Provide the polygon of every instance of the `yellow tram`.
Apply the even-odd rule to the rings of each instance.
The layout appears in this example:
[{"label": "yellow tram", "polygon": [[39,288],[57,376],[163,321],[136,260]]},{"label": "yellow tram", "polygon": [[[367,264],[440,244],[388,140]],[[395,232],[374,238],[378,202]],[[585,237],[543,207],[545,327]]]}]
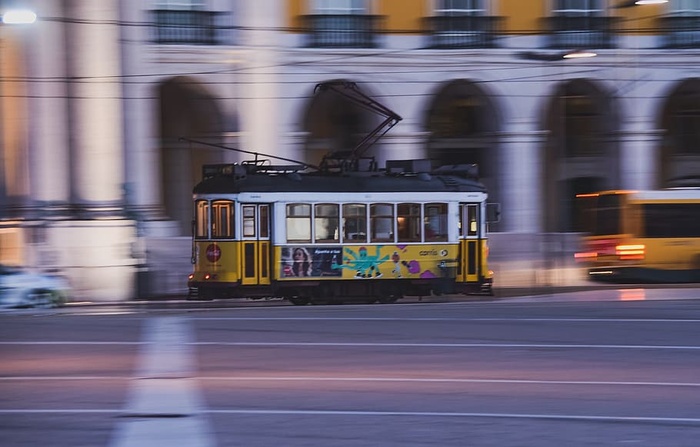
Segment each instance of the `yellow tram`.
[{"label": "yellow tram", "polygon": [[349,301],[392,302],[406,295],[424,296],[447,293],[491,293],[493,277],[488,267],[487,191],[477,179],[475,165],[460,165],[432,169],[428,160],[387,161],[386,168],[337,173],[322,171],[305,173],[302,166],[275,166],[264,162],[204,166],[204,179],[194,187],[193,270],[188,282],[191,296],[206,299],[218,297],[283,297],[295,304]]},{"label": "yellow tram", "polygon": [[202,181],[195,186],[192,252],[194,271],[189,278],[190,297],[208,299],[218,297],[283,297],[295,304],[353,301],[392,302],[406,295],[422,296],[447,293],[492,293],[492,273],[488,267],[487,208],[487,193],[474,165],[457,165],[434,168],[430,160],[389,160],[381,170],[373,157],[363,157],[364,152],[383,134],[401,120],[400,116],[361,92],[355,83],[330,82],[317,85],[315,92],[334,92],[359,106],[383,116],[384,120],[351,151],[328,153],[318,167],[275,156],[267,156],[295,164],[274,165],[268,160],[261,160],[258,153],[235,149],[256,156],[251,162],[204,166]]}]

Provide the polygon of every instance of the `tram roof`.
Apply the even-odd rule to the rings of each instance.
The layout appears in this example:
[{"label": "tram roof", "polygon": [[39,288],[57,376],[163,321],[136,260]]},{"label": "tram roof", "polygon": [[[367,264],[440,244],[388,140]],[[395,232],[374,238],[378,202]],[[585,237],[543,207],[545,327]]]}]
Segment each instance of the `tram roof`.
[{"label": "tram roof", "polygon": [[[486,188],[473,173],[458,169],[449,169],[439,168],[430,172],[414,173],[394,172],[383,170],[371,172],[329,173],[317,172],[305,173],[292,170],[262,171],[234,168],[241,165],[218,165],[209,167],[211,173],[193,188],[194,194],[215,194],[249,192],[486,192]],[[214,167],[221,167],[218,173]]]}]

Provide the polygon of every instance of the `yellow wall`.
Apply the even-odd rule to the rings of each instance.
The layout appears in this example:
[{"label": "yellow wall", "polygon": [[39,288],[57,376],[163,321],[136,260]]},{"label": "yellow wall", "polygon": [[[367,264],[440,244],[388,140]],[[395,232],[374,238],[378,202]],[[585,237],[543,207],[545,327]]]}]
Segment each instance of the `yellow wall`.
[{"label": "yellow wall", "polygon": [[550,15],[547,9],[549,4],[548,0],[499,0],[497,3],[498,10],[490,12],[491,15],[504,17],[503,28],[503,32],[509,34],[532,34],[537,32],[544,25],[542,18]]},{"label": "yellow wall", "polygon": [[634,7],[613,10],[612,15],[621,17],[620,25],[621,33],[626,34],[656,34],[654,27],[658,25],[656,21],[659,16],[665,15],[668,8],[668,4],[661,4],[659,5],[642,5]]},{"label": "yellow wall", "polygon": [[[550,10],[553,0],[499,0],[495,3],[497,10],[488,11],[490,15],[503,17],[503,32],[507,34],[534,34],[539,32],[545,24],[543,18],[550,16]],[[423,22],[425,18],[433,15],[432,8],[435,3],[431,0],[377,0],[374,4],[375,9],[370,13],[384,17],[383,29],[391,33],[413,33],[420,32],[423,28]],[[620,24],[623,33],[639,34],[652,33],[654,28],[656,18],[665,13],[668,5],[648,5],[616,9],[612,7],[616,2],[611,2],[609,15],[622,18]],[[288,15],[287,26],[297,30],[303,25],[299,17],[310,13],[309,6],[310,0],[287,0],[287,9]]]},{"label": "yellow wall", "polygon": [[430,10],[430,1],[422,0],[409,0],[395,1],[386,0],[378,2],[378,10],[372,12],[383,17],[385,21],[383,24],[384,29],[392,33],[413,33],[421,31],[424,27],[422,21],[433,13]]}]

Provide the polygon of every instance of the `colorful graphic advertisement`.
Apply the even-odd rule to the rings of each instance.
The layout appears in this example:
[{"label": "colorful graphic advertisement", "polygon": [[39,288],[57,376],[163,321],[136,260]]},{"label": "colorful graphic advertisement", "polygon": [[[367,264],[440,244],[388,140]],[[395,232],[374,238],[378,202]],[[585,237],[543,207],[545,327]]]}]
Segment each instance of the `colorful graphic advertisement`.
[{"label": "colorful graphic advertisement", "polygon": [[285,247],[282,251],[282,277],[336,277],[365,279],[380,278],[436,278],[444,275],[439,266],[441,262],[456,259],[457,246],[410,246],[401,244],[384,246],[372,245],[364,246],[328,247]]},{"label": "colorful graphic advertisement", "polygon": [[322,277],[333,276],[338,277],[342,275],[342,271],[334,266],[342,262],[341,257],[342,247],[306,247],[297,246],[293,247],[287,247],[282,250],[282,277]]}]

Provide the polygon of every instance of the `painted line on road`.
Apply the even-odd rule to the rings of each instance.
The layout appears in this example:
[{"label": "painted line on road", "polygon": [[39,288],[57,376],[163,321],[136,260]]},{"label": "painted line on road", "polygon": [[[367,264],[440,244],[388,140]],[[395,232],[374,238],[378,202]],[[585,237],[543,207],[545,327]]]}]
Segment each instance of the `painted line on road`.
[{"label": "painted line on road", "polygon": [[157,317],[146,321],[145,341],[140,354],[136,377],[131,386],[129,399],[122,415],[124,419],[116,426],[109,447],[212,447],[216,444],[212,436],[208,421],[204,414],[204,409],[194,372],[195,367],[193,350],[191,340],[194,339],[189,322],[183,317]]},{"label": "painted line on road", "polygon": [[[295,410],[273,409],[268,410],[252,409],[210,409],[201,411],[205,414],[244,415],[278,415],[291,416],[296,415],[305,416],[309,415],[318,416],[378,416],[401,417],[442,417],[475,418],[526,419],[534,419],[613,422],[666,423],[681,423],[700,424],[700,418],[668,417],[638,416],[611,416],[589,415],[549,414],[503,413],[453,412],[421,412],[399,411],[361,411],[339,410]],[[21,409],[0,409],[0,414],[94,414],[117,413],[120,410],[100,409],[51,409],[43,410]],[[147,447],[181,445],[204,445],[200,444],[183,444],[179,442],[175,444],[169,444],[157,442],[146,444],[130,444],[131,447],[143,445]],[[188,428],[179,417],[168,420],[173,422],[173,427]],[[169,441],[176,439],[170,433]],[[153,438],[148,442],[154,442]]]},{"label": "painted line on road", "polygon": [[533,344],[511,343],[364,343],[332,342],[195,342],[194,345],[201,346],[230,346],[273,347],[374,347],[413,348],[506,348],[533,349],[624,349],[647,350],[700,350],[700,346],[645,345],[610,345],[578,344]]},{"label": "painted line on road", "polygon": [[[692,382],[658,382],[612,381],[583,381],[561,380],[515,379],[471,379],[447,378],[372,377],[285,376],[284,376],[198,376],[197,381],[273,381],[348,382],[404,382],[427,383],[503,384],[566,385],[617,386],[642,386],[665,387],[700,387],[700,383]],[[129,380],[134,378],[121,376],[11,376],[7,377],[0,377],[0,382],[15,381],[76,381]]]},{"label": "painted line on road", "polygon": [[148,342],[139,341],[135,342],[111,341],[106,341],[102,342],[96,341],[59,341],[54,340],[50,341],[0,341],[0,345],[116,345],[133,346],[144,345]]},{"label": "painted line on road", "polygon": [[608,416],[586,415],[550,414],[491,413],[463,412],[420,412],[398,411],[354,411],[332,410],[264,410],[229,409],[211,410],[207,412],[214,414],[274,415],[284,415],[345,416],[382,416],[437,417],[486,418],[529,419],[568,420],[583,421],[622,422],[661,423],[689,423],[696,424],[700,423],[700,418],[662,417],[634,416]]},{"label": "painted line on road", "polygon": [[[700,350],[700,346],[660,345],[633,345],[579,344],[535,344],[513,343],[383,343],[379,342],[371,343],[325,342],[206,342],[183,342],[182,346],[244,346],[281,347],[380,347],[435,348],[510,348],[533,349],[622,349],[645,350]],[[145,342],[92,342],[62,341],[35,341],[29,342],[15,341],[0,342],[0,345],[143,345]]]},{"label": "painted line on road", "polygon": [[194,317],[190,320],[201,321],[381,321],[425,321],[429,322],[440,321],[452,321],[459,322],[468,321],[501,322],[575,322],[582,322],[587,323],[591,322],[616,323],[636,322],[647,323],[700,323],[700,319],[642,319],[636,318],[632,319],[616,318],[489,318],[469,317],[461,318],[449,317],[445,318],[437,317],[391,317],[320,317]]},{"label": "painted line on road", "polygon": [[203,381],[292,381],[331,382],[405,382],[428,383],[505,384],[566,385],[622,386],[645,386],[668,387],[700,387],[700,383],[686,382],[630,382],[608,381],[574,381],[552,380],[514,379],[477,379],[425,378],[383,377],[321,377],[299,376],[276,377],[266,376],[259,377],[253,376],[231,377],[222,377],[207,376],[198,378]]}]

